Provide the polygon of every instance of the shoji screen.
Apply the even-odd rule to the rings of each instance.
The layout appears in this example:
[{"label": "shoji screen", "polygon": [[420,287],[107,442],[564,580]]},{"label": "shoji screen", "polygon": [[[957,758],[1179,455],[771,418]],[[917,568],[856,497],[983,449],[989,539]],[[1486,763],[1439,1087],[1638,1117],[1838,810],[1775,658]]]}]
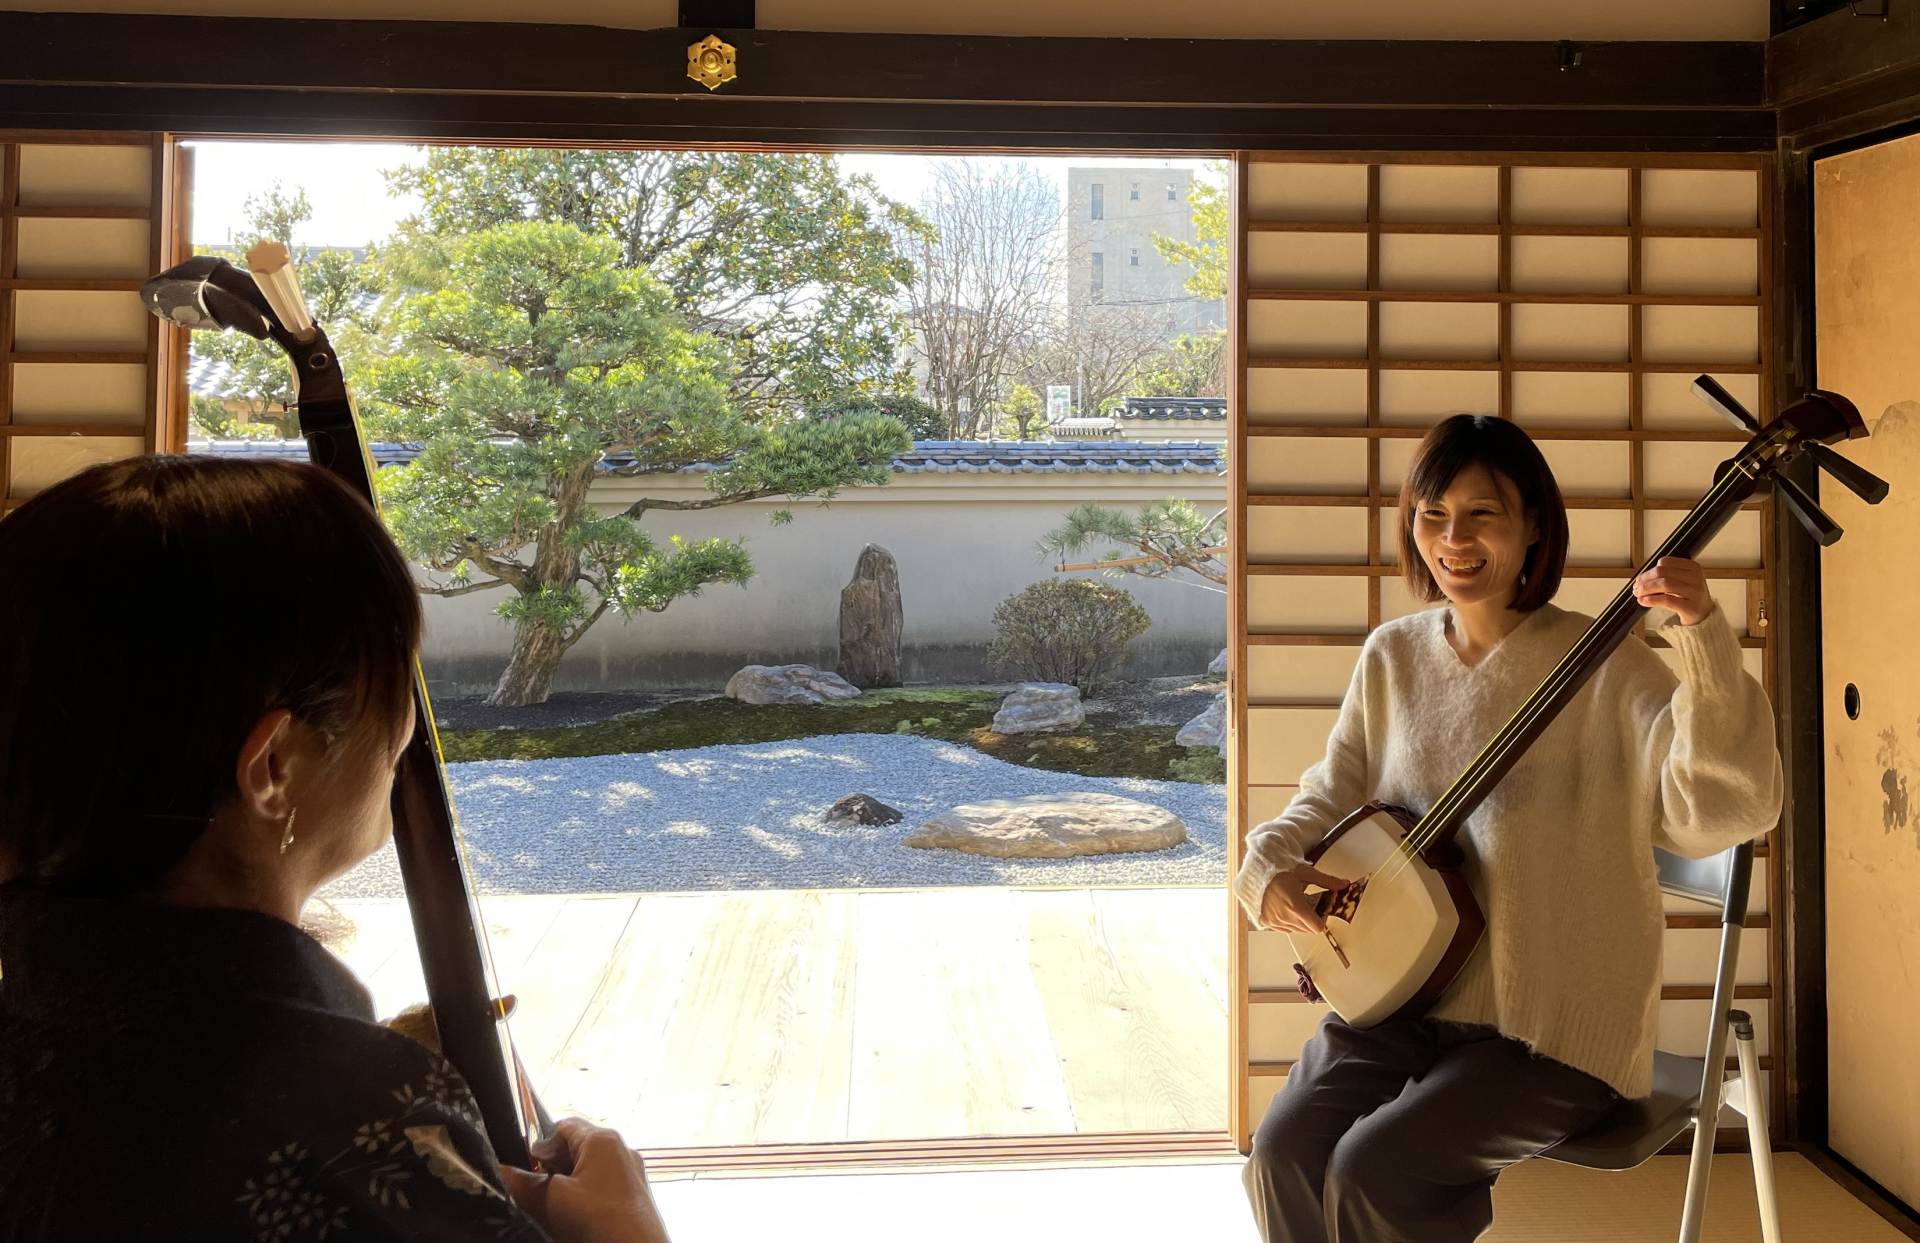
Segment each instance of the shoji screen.
[{"label": "shoji screen", "polygon": [[[1282,811],[1302,770],[1317,759],[1369,628],[1418,608],[1398,580],[1397,495],[1414,446],[1433,422],[1462,410],[1514,418],[1540,441],[1568,500],[1572,537],[1569,572],[1557,604],[1596,614],[1711,482],[1712,470],[1743,438],[1688,394],[1692,376],[1709,371],[1764,419],[1762,166],[1754,159],[1313,153],[1249,155],[1238,164],[1242,435],[1234,461],[1245,500],[1235,552],[1241,572],[1240,729],[1235,788],[1243,828]],[[1242,1146],[1324,1010],[1299,999],[1284,937],[1242,928]],[[1767,507],[1751,504],[1702,557],[1757,676],[1767,673]],[[1696,1054],[1702,1046],[1717,933],[1710,910],[1672,901],[1668,918],[1661,1047]],[[1742,1003],[1768,1026],[1771,941],[1763,915],[1741,955]],[[1754,880],[1756,909],[1768,909],[1771,886],[1764,858]]]},{"label": "shoji screen", "polygon": [[174,148],[165,137],[144,134],[93,136],[0,133],[0,512],[94,462],[178,446],[185,420],[184,372],[170,364],[177,337],[144,311],[137,293],[143,279],[166,264],[174,246],[167,210]]}]

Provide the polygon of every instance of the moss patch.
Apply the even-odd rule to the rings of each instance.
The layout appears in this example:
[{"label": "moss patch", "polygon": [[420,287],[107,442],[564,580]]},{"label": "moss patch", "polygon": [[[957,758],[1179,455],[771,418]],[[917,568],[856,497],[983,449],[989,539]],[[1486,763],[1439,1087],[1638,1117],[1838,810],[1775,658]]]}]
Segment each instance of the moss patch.
[{"label": "moss patch", "polygon": [[859,699],[823,705],[750,705],[722,697],[687,701],[587,725],[546,729],[442,730],[439,737],[447,761],[560,758],[771,742],[818,735],[862,733],[911,735],[955,742],[1011,763],[1087,776],[1152,778],[1198,782],[1224,781],[1224,764],[1217,755],[1176,745],[1174,725],[1091,725],[1068,732],[1001,736],[988,728],[1004,692],[960,686],[956,688],[901,688],[865,692]]}]

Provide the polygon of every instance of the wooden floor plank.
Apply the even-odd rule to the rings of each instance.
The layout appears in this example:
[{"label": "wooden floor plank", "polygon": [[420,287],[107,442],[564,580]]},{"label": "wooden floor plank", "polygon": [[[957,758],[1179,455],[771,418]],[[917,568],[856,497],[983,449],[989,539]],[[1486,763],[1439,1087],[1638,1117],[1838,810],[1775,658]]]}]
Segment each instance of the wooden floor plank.
[{"label": "wooden floor plank", "polygon": [[[1027,890],[981,887],[937,890],[490,896],[479,902],[501,985],[521,998],[513,1034],[544,1101],[556,1114],[579,1113],[621,1127],[635,1144],[654,1149],[1089,1133],[1223,1130],[1226,1106],[1225,905],[1218,890]],[[424,994],[408,916],[402,900],[336,901],[331,947],[375,992],[377,1012],[387,1016]]]},{"label": "wooden floor plank", "polygon": [[660,1066],[638,1097],[638,1126],[661,1146],[798,1143],[846,1139],[856,960],[855,891],[812,891],[772,903],[755,894],[728,894],[712,934],[696,950],[686,983],[669,1013]]},{"label": "wooden floor plank", "polygon": [[639,1144],[643,1134],[635,1106],[643,1087],[655,1075],[666,1073],[660,1053],[668,1018],[683,989],[697,946],[716,933],[719,908],[704,895],[630,895],[633,906],[627,921],[597,947],[580,949],[605,964],[605,971],[564,1032],[555,1027],[551,1044],[543,1051],[546,1061],[540,1089],[551,1112],[578,1114],[623,1129]]},{"label": "wooden floor plank", "polygon": [[858,906],[858,968],[848,1134],[853,1139],[916,1138],[1063,1132],[1076,1129],[1042,1003],[1029,972],[1016,969],[1027,960],[1025,927],[1007,889],[981,888],[861,893]]}]

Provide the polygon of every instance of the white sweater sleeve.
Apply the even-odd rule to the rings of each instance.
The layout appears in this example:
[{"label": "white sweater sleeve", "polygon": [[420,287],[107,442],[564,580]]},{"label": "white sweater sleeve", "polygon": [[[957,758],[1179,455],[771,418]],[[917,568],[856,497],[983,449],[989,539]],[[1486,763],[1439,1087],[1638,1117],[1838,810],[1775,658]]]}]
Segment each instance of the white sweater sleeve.
[{"label": "white sweater sleeve", "polygon": [[1248,830],[1244,860],[1231,886],[1250,920],[1258,927],[1261,900],[1273,876],[1299,864],[1305,851],[1328,830],[1369,798],[1366,719],[1368,650],[1363,650],[1328,741],[1324,758],[1307,768],[1301,777],[1298,792],[1281,814]]},{"label": "white sweater sleeve", "polygon": [[1654,845],[1687,857],[1704,857],[1769,831],[1779,819],[1783,798],[1783,777],[1774,714],[1763,688],[1744,670],[1738,640],[1719,606],[1693,627],[1670,623],[1658,632],[1679,654],[1682,675],[1669,691],[1653,686],[1633,698],[1631,724],[1642,741],[1642,775],[1654,788],[1657,813],[1653,833]]}]

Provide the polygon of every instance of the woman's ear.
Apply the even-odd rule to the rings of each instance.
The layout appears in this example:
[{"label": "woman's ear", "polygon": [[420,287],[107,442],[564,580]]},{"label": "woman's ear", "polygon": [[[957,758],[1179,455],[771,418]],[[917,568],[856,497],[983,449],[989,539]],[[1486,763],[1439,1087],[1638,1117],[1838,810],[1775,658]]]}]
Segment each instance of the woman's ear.
[{"label": "woman's ear", "polygon": [[295,728],[292,714],[283,708],[265,714],[257,721],[243,742],[236,758],[235,781],[238,804],[248,815],[277,822],[285,819],[291,807],[288,789],[290,751],[294,741]]}]

